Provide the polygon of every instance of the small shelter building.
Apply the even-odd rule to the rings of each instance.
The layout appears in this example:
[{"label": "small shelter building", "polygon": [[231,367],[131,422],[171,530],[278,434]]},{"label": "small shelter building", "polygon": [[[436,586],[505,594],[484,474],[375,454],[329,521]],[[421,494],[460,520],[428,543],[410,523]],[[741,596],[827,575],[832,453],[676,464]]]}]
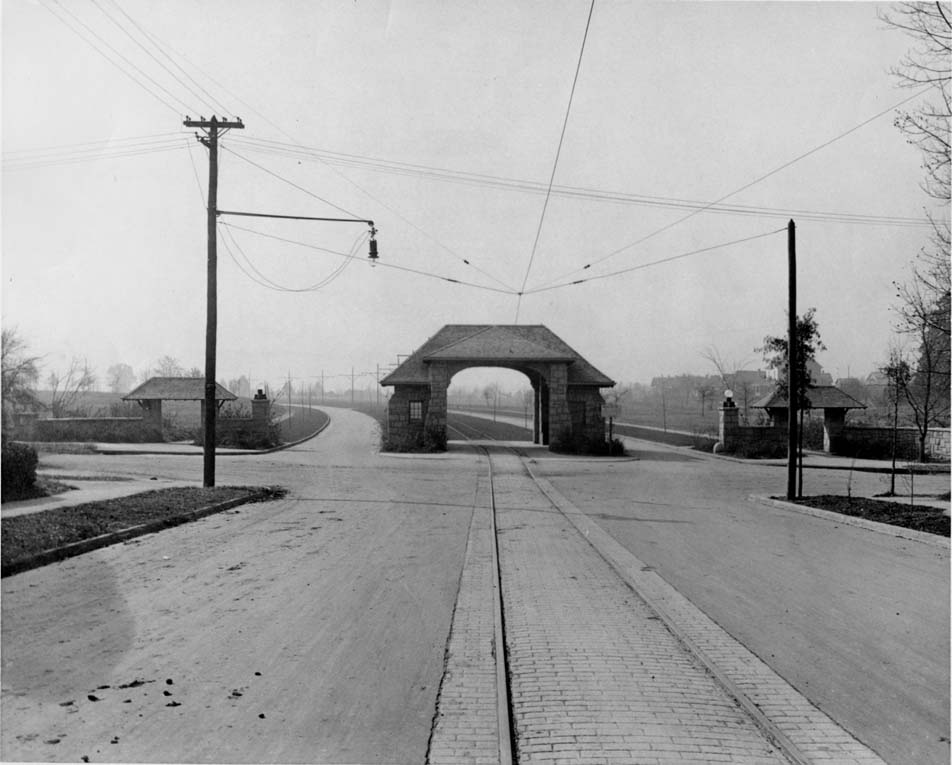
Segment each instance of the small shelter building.
[{"label": "small shelter building", "polygon": [[[846,426],[846,413],[853,409],[865,409],[867,406],[833,385],[817,385],[808,387],[806,395],[809,404],[804,408],[812,410],[823,410],[824,424],[824,438],[823,449],[827,452],[831,452],[831,444],[842,433]],[[787,422],[788,400],[776,392],[772,392],[757,401],[751,406],[766,410],[772,426],[786,428]]]},{"label": "small shelter building", "polygon": [[[122,401],[135,401],[145,410],[143,418],[147,423],[157,427],[161,433],[162,424],[162,401],[201,401],[201,423],[204,423],[205,380],[201,377],[153,377],[148,380],[123,397]],[[215,400],[219,409],[225,401],[234,401],[238,397],[216,382]]]}]

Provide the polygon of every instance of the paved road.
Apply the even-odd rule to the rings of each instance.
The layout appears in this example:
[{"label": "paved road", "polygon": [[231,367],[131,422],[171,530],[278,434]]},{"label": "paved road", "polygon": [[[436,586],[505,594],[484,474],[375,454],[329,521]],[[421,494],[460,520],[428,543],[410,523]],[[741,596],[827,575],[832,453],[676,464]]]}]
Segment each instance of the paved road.
[{"label": "paved road", "polygon": [[[474,500],[474,467],[471,455],[413,461],[373,454],[373,423],[362,415],[335,409],[333,426],[320,438],[292,450],[260,458],[219,459],[219,483],[282,483],[292,489],[284,501],[250,505],[2,581],[2,760],[164,762],[422,762],[425,755]],[[201,480],[201,458],[160,457],[143,464],[159,475],[185,474]],[[112,473],[136,470],[133,457],[82,458],[63,455],[52,458],[65,471],[101,459]]]},{"label": "paved road", "polygon": [[[636,441],[636,461],[599,465],[593,462],[540,460],[537,467],[565,496],[824,711],[892,763],[947,763],[949,759],[949,552],[943,549],[748,501],[750,493],[783,493],[785,471],[693,456],[688,452]],[[808,493],[845,493],[848,479],[857,495],[877,492],[882,476],[811,469],[805,478]],[[948,487],[948,476],[921,477],[939,487]]]},{"label": "paved road", "polygon": [[[374,455],[374,425],[362,415],[334,409],[334,424],[317,440],[272,456],[219,458],[219,483],[280,483],[293,490],[283,502],[252,505],[2,581],[3,683],[0,729],[0,759],[231,762],[423,762],[471,523],[485,500],[477,463],[467,451],[413,458]],[[947,762],[949,649],[948,551],[747,502],[748,493],[771,491],[784,469],[750,468],[644,444],[634,462],[545,459],[534,465],[557,489],[833,717],[891,762]],[[56,456],[48,459],[59,472],[88,470],[120,475],[202,480],[198,457]],[[519,567],[519,544],[535,544],[532,532],[513,514],[506,568]],[[811,470],[809,489],[843,491],[846,474]],[[869,492],[880,477],[853,475],[855,491]]]}]

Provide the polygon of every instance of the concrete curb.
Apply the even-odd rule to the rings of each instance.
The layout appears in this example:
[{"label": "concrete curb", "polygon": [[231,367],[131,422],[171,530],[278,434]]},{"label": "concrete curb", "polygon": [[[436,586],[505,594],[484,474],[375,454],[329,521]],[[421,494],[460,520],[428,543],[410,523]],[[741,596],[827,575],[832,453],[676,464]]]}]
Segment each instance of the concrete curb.
[{"label": "concrete curb", "polygon": [[747,499],[766,505],[788,510],[842,524],[860,527],[881,534],[910,540],[947,550],[950,550],[950,539],[929,533],[892,525],[780,500],[760,495],[750,495]]},{"label": "concrete curb", "polygon": [[187,523],[246,503],[265,499],[270,496],[267,490],[262,489],[245,496],[199,508],[190,512],[112,532],[44,551],[30,557],[21,559],[0,567],[0,578],[4,578],[76,556],[140,536]]}]

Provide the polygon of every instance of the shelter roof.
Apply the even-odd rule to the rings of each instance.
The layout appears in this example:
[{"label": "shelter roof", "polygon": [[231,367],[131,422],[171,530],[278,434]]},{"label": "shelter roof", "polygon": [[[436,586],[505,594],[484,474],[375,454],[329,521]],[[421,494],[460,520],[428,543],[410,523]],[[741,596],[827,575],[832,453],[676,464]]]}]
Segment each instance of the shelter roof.
[{"label": "shelter roof", "polygon": [[[806,394],[810,404],[809,409],[856,409],[865,408],[867,406],[833,385],[809,386]],[[763,397],[752,404],[753,408],[772,409],[786,409],[788,405],[788,399],[777,392],[773,392]]]},{"label": "shelter roof", "polygon": [[544,325],[446,325],[381,381],[381,385],[414,384],[429,384],[428,364],[435,362],[470,362],[474,365],[518,367],[522,363],[534,363],[563,362],[568,364],[568,383],[572,385],[590,385],[600,387],[611,387],[616,383],[589,363]]},{"label": "shelter roof", "polygon": [[[175,400],[188,401],[192,400],[201,401],[205,400],[204,378],[198,377],[153,377],[148,380],[123,397],[123,400]],[[238,397],[216,382],[216,390],[215,397],[217,401],[234,400]]]}]

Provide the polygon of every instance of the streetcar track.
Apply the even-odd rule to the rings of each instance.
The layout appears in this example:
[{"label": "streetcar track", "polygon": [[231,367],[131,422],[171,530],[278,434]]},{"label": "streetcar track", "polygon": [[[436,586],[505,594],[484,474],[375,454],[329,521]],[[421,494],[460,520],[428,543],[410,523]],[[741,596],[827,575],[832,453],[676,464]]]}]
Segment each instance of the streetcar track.
[{"label": "streetcar track", "polygon": [[[500,762],[510,765],[517,760],[515,714],[510,683],[510,664],[509,651],[505,639],[505,616],[501,584],[502,575],[498,550],[497,508],[493,458],[493,450],[504,450],[513,453],[518,459],[523,473],[547,500],[554,511],[561,514],[592,546],[598,554],[648,606],[656,615],[649,618],[660,620],[683,648],[699,662],[734,702],[745,711],[747,716],[769,741],[792,763],[805,763],[811,761],[778,724],[762,711],[737,682],[726,672],[690,637],[686,634],[679,621],[653,597],[646,597],[622,570],[578,524],[538,479],[527,463],[525,454],[509,444],[501,443],[491,435],[467,423],[455,423],[446,427],[456,432],[468,443],[477,439],[496,442],[490,445],[470,443],[471,448],[487,455],[490,486],[492,528],[494,607],[496,611],[496,645],[503,647],[501,664],[497,650],[497,700],[499,719]],[[503,748],[506,730],[509,734],[509,751],[507,760]]]}]

